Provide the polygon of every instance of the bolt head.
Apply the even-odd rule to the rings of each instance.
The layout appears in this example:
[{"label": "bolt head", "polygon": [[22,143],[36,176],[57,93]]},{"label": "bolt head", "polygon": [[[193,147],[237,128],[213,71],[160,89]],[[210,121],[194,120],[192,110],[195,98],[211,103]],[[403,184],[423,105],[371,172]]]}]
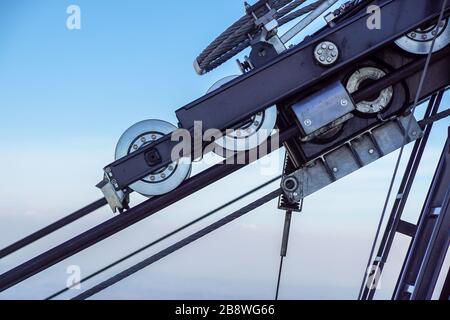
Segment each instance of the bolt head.
[{"label": "bolt head", "polygon": [[310,119],[306,119],[304,122],[304,125],[308,127],[312,125],[312,121]]}]

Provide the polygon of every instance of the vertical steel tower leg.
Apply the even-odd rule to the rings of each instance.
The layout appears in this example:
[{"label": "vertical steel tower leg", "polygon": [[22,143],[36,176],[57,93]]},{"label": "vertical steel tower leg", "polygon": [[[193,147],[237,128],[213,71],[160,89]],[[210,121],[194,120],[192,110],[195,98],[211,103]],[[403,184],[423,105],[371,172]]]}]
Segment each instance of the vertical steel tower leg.
[{"label": "vertical steel tower leg", "polygon": [[431,299],[450,244],[450,127],[449,129],[449,137],[447,141],[437,169],[417,226],[417,231],[410,246],[402,271],[393,296],[394,300],[427,300]]}]

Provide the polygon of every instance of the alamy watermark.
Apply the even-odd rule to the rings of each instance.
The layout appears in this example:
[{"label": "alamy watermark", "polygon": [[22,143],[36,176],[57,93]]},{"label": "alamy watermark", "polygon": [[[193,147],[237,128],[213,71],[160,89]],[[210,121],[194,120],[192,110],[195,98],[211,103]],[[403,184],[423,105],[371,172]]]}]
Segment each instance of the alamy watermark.
[{"label": "alamy watermark", "polygon": [[69,5],[66,10],[66,13],[69,15],[66,20],[66,26],[68,30],[80,30],[81,28],[81,10],[79,6],[77,5]]},{"label": "alamy watermark", "polygon": [[371,30],[380,30],[381,28],[381,10],[379,6],[375,5],[371,5],[367,7],[367,14],[371,14],[370,15],[367,20],[366,24],[368,29]]},{"label": "alamy watermark", "polygon": [[[231,129],[226,130],[225,133],[217,129],[210,129],[203,131],[202,121],[195,121],[193,130],[179,129],[175,131],[171,134],[171,142],[179,142],[172,148],[171,159],[174,162],[190,161],[193,159],[202,159],[204,164],[215,164],[207,162],[212,158],[205,158],[204,155],[212,152],[225,158],[224,162],[228,165],[244,165],[260,160],[261,175],[272,175],[279,171],[280,161],[267,156],[280,148],[280,139],[278,130],[272,130],[260,129],[256,133],[246,136],[245,130],[239,129],[235,130]],[[236,145],[239,143],[243,144],[248,147],[241,151],[236,150]],[[215,143],[223,140],[226,136],[226,143]],[[242,130],[242,137],[238,134]]]},{"label": "alamy watermark", "polygon": [[66,287],[71,290],[81,290],[81,278],[82,280],[81,273],[81,267],[77,265],[71,265],[67,267],[66,272],[69,276],[67,278],[66,283]]}]

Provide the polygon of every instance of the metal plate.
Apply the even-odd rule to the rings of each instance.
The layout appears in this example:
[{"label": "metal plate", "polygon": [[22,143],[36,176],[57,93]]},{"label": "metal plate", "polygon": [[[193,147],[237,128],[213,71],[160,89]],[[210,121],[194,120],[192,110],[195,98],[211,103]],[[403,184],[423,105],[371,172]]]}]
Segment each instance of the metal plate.
[{"label": "metal plate", "polygon": [[[164,168],[129,186],[131,189],[143,195],[148,197],[160,195],[170,192],[179,186],[185,179],[189,177],[191,169],[191,164],[189,159],[183,158],[180,162],[171,164]],[[159,120],[145,120],[134,125],[125,132],[119,140],[116,148],[115,155],[116,160],[120,159],[138,150],[149,143],[153,142],[170,133],[178,128],[167,122]]]},{"label": "metal plate", "polygon": [[[333,150],[323,156],[312,161],[294,173],[283,178],[282,187],[287,198],[293,203],[301,201],[304,198],[318,191],[377,160],[398,149],[410,142],[419,139],[422,135],[422,131],[413,115],[409,115],[385,123],[368,131]],[[295,186],[289,189],[289,185]]]},{"label": "metal plate", "polygon": [[330,85],[310,96],[292,106],[292,109],[296,116],[299,123],[306,135],[309,135],[315,132],[341,118],[355,110],[355,108],[352,100],[348,93],[340,81],[338,81]]}]

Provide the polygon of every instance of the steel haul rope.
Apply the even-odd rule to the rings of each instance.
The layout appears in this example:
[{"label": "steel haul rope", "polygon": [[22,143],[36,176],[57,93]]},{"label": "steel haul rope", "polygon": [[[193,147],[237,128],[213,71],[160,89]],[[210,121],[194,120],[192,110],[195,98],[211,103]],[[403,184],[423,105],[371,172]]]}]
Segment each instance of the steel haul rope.
[{"label": "steel haul rope", "polygon": [[84,300],[104,290],[118,282],[147,267],[169,255],[209,234],[243,216],[283,194],[281,188],[280,188],[255,201],[231,214],[224,218],[189,236],[167,248],[135,265],[120,273],[97,285],[72,299],[73,300]]}]

